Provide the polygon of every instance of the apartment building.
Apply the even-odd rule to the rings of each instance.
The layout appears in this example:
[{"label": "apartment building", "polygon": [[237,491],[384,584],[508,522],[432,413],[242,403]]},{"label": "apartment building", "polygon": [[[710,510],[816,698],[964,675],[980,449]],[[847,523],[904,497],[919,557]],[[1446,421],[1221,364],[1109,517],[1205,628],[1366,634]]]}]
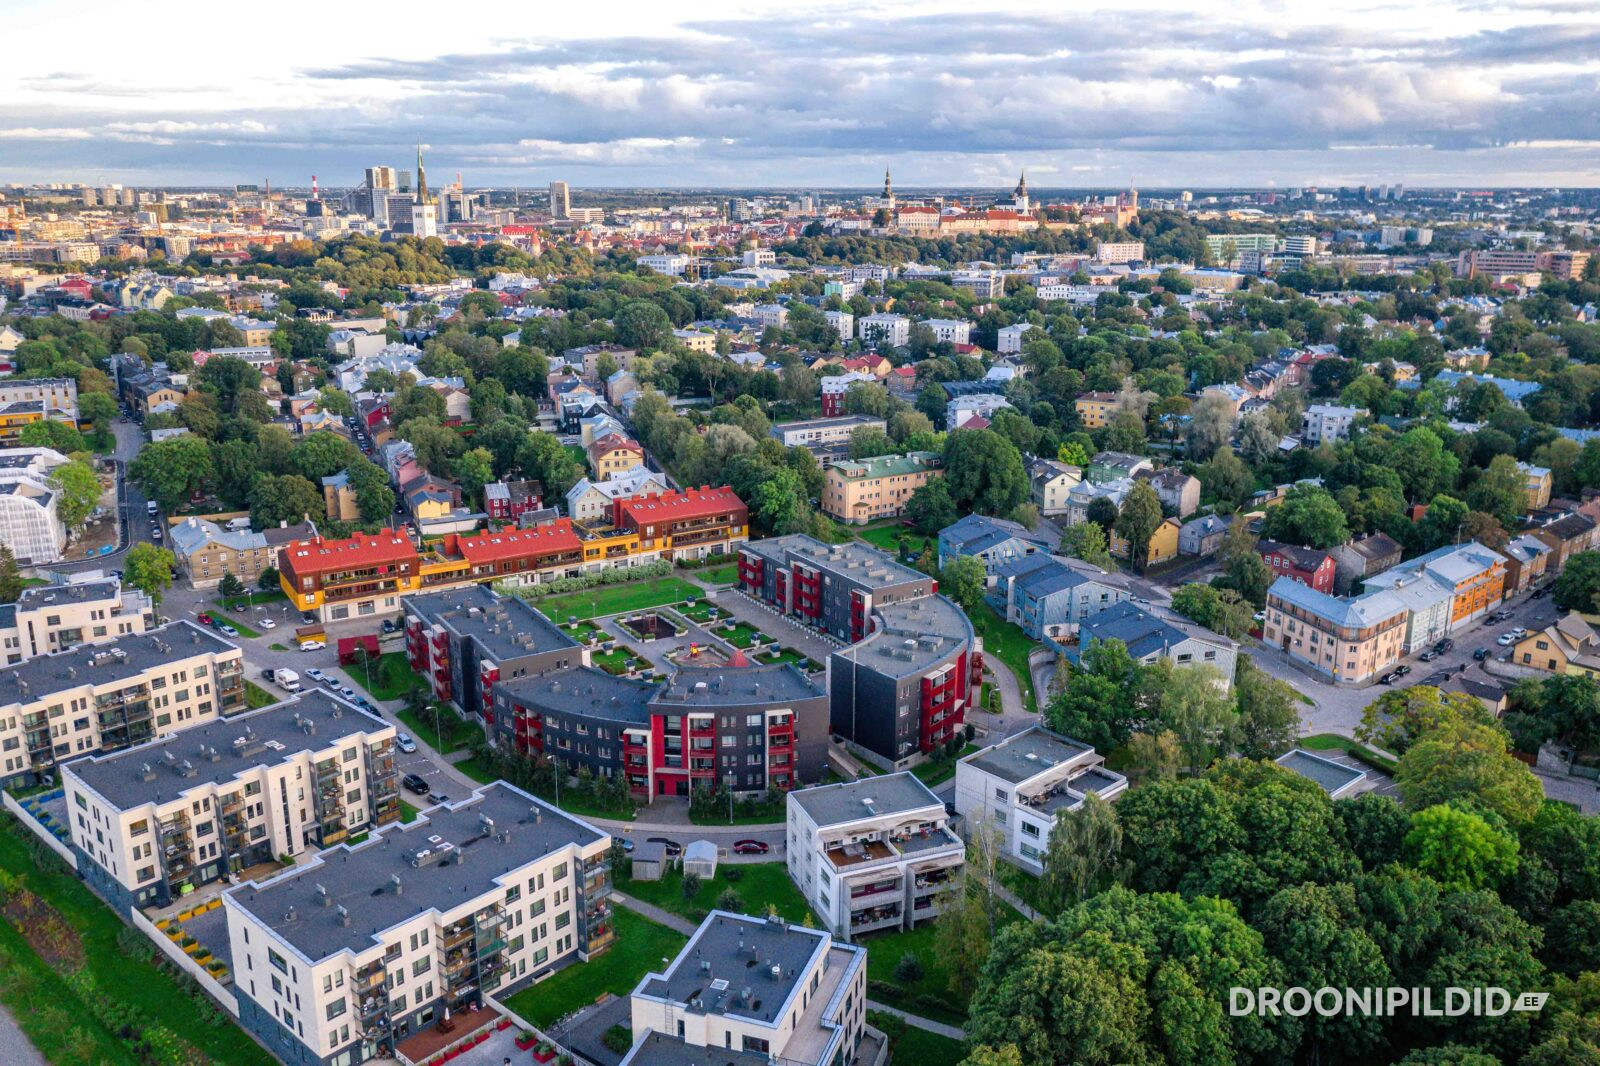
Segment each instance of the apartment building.
[{"label": "apartment building", "polygon": [[503,781],[484,786],[458,802],[430,808],[411,823],[383,826],[358,846],[339,845],[272,878],[235,887],[223,894],[240,1023],[286,1064],[343,1066],[392,1056],[396,1045],[452,1013],[474,1007],[486,993],[507,996],[571,962],[585,961],[606,950],[614,940],[610,901],[609,835]]},{"label": "apartment building", "polygon": [[821,510],[831,517],[847,523],[861,525],[880,518],[896,517],[902,514],[912,494],[931,480],[942,475],[942,458],[935,452],[910,452],[902,455],[881,456],[866,460],[835,463],[826,470]]},{"label": "apartment building", "polygon": [[1083,472],[1081,468],[1057,460],[1045,458],[1035,458],[1028,461],[1026,468],[1030,484],[1030,499],[1039,509],[1042,516],[1051,517],[1067,513],[1071,489],[1083,480]]},{"label": "apartment building", "polygon": [[1384,533],[1372,533],[1329,550],[1336,562],[1334,591],[1340,595],[1347,595],[1356,583],[1399,564],[1403,554],[1402,546]]},{"label": "apartment building", "polygon": [[952,288],[970,292],[976,300],[985,301],[1001,298],[1004,294],[1005,284],[1005,274],[998,270],[979,270],[977,271],[958,271],[953,274],[950,283]]},{"label": "apartment building", "polygon": [[1111,264],[1120,264],[1141,261],[1146,257],[1144,243],[1140,241],[1117,242],[1113,241],[1096,241],[1095,260],[1100,263]]},{"label": "apartment building", "polygon": [[[10,548],[17,562],[23,566],[49,564],[60,560],[66,548],[68,532],[58,513],[60,494],[53,480],[53,471],[67,462],[67,457],[49,448],[26,448],[17,446],[0,453],[0,543]],[[31,416],[19,421],[0,413],[0,438],[11,432],[19,434],[26,425],[41,419]]]},{"label": "apartment building", "polygon": [[7,665],[89,644],[112,642],[154,627],[155,617],[150,599],[138,590],[125,589],[114,578],[25,588],[14,604],[0,604],[0,653]]},{"label": "apartment building", "polygon": [[1519,666],[1555,674],[1600,677],[1600,633],[1576,611],[1567,613],[1552,624],[1523,638],[1512,647],[1511,662]]},{"label": "apartment building", "polygon": [[1230,689],[1236,669],[1239,647],[1238,643],[1167,610],[1153,607],[1146,609],[1129,602],[1121,602],[1089,615],[1079,626],[1076,643],[1062,646],[1062,655],[1076,664],[1084,651],[1096,642],[1120,641],[1132,659],[1149,665],[1164,659],[1177,667],[1204,666],[1214,668],[1220,676],[1220,687]]},{"label": "apartment building", "polygon": [[324,848],[402,817],[392,726],[326,692],[313,691],[268,708],[187,728],[123,751],[75,760],[61,768],[73,848],[86,881],[119,911],[165,905],[192,889],[308,848]]},{"label": "apartment building", "polygon": [[1407,606],[1389,590],[1382,589],[1350,599],[1337,598],[1281,576],[1269,587],[1262,640],[1338,683],[1356,684],[1372,679],[1392,667],[1403,654],[1409,614]]},{"label": "apartment building", "polygon": [[1002,327],[997,331],[997,351],[1001,354],[1020,354],[1022,350],[1024,337],[1027,331],[1033,327],[1033,323],[1019,323],[1013,325]]},{"label": "apartment building", "polygon": [[79,418],[77,382],[71,378],[0,380],[0,446],[17,445],[16,437],[23,427],[36,421],[51,420],[78,426]]},{"label": "apartment building", "polygon": [[630,996],[630,1025],[634,1043],[619,1066],[674,1066],[713,1062],[741,1066],[781,1063],[794,1066],[847,1066],[855,1061],[863,1039],[870,1033],[881,1044],[881,1035],[866,1025],[866,950],[834,939],[827,931],[792,925],[779,918],[760,918],[718,910],[710,912],[672,963],[645,976]]},{"label": "apartment building", "polygon": [[1133,589],[1125,575],[1108,573],[1085,561],[1040,552],[999,562],[990,571],[991,582],[983,598],[1005,620],[1014,623],[1035,641],[1066,642],[1088,618],[1133,598]]},{"label": "apartment building", "polygon": [[1476,542],[1446,546],[1398,565],[1366,579],[1365,585],[1368,590],[1396,587],[1412,583],[1415,578],[1427,578],[1449,594],[1449,629],[1453,631],[1465,628],[1498,607],[1504,596],[1506,561],[1500,554]]},{"label": "apartment building", "polygon": [[957,345],[967,345],[970,341],[971,323],[965,320],[927,319],[919,323],[932,330],[936,342]]},{"label": "apartment building", "polygon": [[1263,539],[1257,543],[1256,550],[1275,577],[1287,577],[1325,593],[1333,593],[1337,564],[1332,555],[1320,550]]},{"label": "apartment building", "polygon": [[618,433],[609,433],[595,439],[586,449],[591,471],[596,480],[604,481],[643,466],[645,457],[643,448],[637,442]]},{"label": "apartment building", "polygon": [[486,725],[493,726],[493,689],[498,682],[588,664],[588,653],[573,638],[521,599],[503,597],[486,585],[476,584],[401,598],[408,663],[415,673],[429,681],[434,699],[454,704],[464,715],[480,717]]},{"label": "apartment building", "polygon": [[864,316],[857,321],[857,335],[864,345],[872,346],[899,347],[907,345],[909,341],[910,319],[902,315],[882,312]]},{"label": "apartment building", "polygon": [[1517,466],[1524,476],[1524,512],[1531,513],[1549,505],[1553,484],[1552,472],[1548,468],[1540,467],[1518,461]]},{"label": "apartment building", "polygon": [[790,876],[829,933],[848,939],[883,929],[910,929],[939,915],[942,895],[951,889],[965,858],[965,845],[949,828],[945,803],[911,772],[904,772],[790,792],[786,802],[787,866]]},{"label": "apartment building", "polygon": [[809,449],[847,447],[852,433],[859,428],[873,428],[887,432],[887,422],[882,418],[865,415],[842,415],[829,418],[821,418],[776,424],[771,427],[771,435],[786,447],[805,447]]},{"label": "apartment building", "polygon": [[344,540],[328,540],[320,536],[293,541],[278,550],[278,567],[282,589],[296,608],[327,621],[397,612],[401,595],[421,588],[421,558],[408,536],[386,527],[375,534],[358,533]]},{"label": "apartment building", "polygon": [[835,311],[827,310],[822,312],[825,321],[834,328],[836,334],[841,341],[847,341],[855,335],[855,319],[852,313],[845,311]]},{"label": "apartment building", "polygon": [[483,489],[484,508],[491,522],[515,524],[522,514],[543,509],[543,488],[540,482],[532,480],[513,481],[502,481],[486,484]]},{"label": "apartment building", "polygon": [[54,654],[25,660],[0,670],[0,787],[23,788],[43,782],[56,765],[79,755],[120,750],[172,730],[187,728],[245,708],[241,649],[186,620],[166,626],[120,637],[114,646],[87,644]]},{"label": "apartment building", "polygon": [[1582,278],[1589,259],[1589,252],[1564,250],[1556,251],[1519,251],[1507,249],[1484,250],[1468,249],[1459,253],[1456,268],[1456,276],[1470,278],[1481,274],[1499,276],[1548,272],[1561,280],[1577,280]]},{"label": "apartment building", "polygon": [[1134,479],[1147,481],[1155,491],[1165,511],[1181,520],[1200,508],[1201,484],[1199,479],[1174,467],[1166,467],[1158,470],[1139,472]]},{"label": "apartment building", "polygon": [[1060,813],[1078,810],[1091,793],[1109,802],[1128,789],[1127,778],[1104,767],[1104,759],[1092,747],[1037,725],[959,760],[956,766],[955,807],[970,826],[985,822],[1001,834],[1004,855],[1034,874],[1042,874],[1044,854]]},{"label": "apartment building", "polygon": [[748,507],[729,487],[700,486],[679,492],[636,495],[614,501],[614,527],[637,534],[641,552],[659,551],[664,559],[701,559],[730,553],[741,543],[748,540]]},{"label": "apartment building", "polygon": [[585,478],[578,481],[566,494],[567,513],[574,521],[585,525],[608,524],[613,516],[615,501],[648,493],[665,493],[671,491],[671,486],[665,474],[654,472],[642,466],[605,481],[595,481]]},{"label": "apartment building", "polygon": [[1314,447],[1326,441],[1332,442],[1348,438],[1350,429],[1355,420],[1368,414],[1367,409],[1325,404],[1313,404],[1308,407],[1302,417],[1301,435],[1304,444]]},{"label": "apartment building", "polygon": [[688,797],[695,786],[726,788],[742,793],[785,790],[821,780],[827,771],[828,699],[824,690],[792,664],[757,665],[736,651],[722,667],[679,667],[669,680],[646,682],[578,666],[496,684],[492,728],[496,743],[524,754],[547,756],[573,773],[585,769],[600,779],[625,776],[634,795]]},{"label": "apartment building", "polygon": [[865,384],[876,384],[879,379],[872,373],[861,370],[848,370],[842,374],[822,376],[819,381],[819,390],[822,415],[826,417],[834,417],[844,414],[844,401],[850,386],[859,382]]},{"label": "apartment building", "polygon": [[276,565],[281,547],[290,542],[316,536],[317,528],[308,520],[292,526],[283,525],[258,532],[249,529],[237,530],[226,529],[211,521],[191,516],[170,527],[170,545],[179,566],[187,576],[192,588],[205,589],[218,587],[227,575],[231,574],[253,589],[265,570]]},{"label": "apartment building", "polygon": [[1021,524],[1007,519],[975,514],[967,514],[939,532],[937,539],[939,567],[946,567],[957,557],[970,556],[978,558],[989,572],[1009,561],[1042,552],[1048,552],[1054,546],[1045,536],[1036,534]]}]

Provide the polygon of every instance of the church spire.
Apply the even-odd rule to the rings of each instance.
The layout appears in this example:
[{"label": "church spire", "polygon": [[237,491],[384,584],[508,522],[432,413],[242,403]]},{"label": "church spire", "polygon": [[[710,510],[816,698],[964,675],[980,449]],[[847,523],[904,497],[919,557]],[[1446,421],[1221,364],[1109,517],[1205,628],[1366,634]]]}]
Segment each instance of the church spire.
[{"label": "church spire", "polygon": [[1017,196],[1027,196],[1027,187],[1025,174],[1025,170],[1020,173],[1020,179],[1015,191]]},{"label": "church spire", "polygon": [[428,203],[428,192],[420,142],[417,147],[417,203]]},{"label": "church spire", "polygon": [[883,195],[885,199],[893,199],[893,194],[889,168],[886,166],[885,174]]}]

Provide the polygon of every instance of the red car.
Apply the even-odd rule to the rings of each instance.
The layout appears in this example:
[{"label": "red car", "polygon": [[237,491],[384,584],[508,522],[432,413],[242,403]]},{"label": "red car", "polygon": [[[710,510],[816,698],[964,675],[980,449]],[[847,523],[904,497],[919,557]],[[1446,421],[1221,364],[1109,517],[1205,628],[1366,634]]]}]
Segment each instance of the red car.
[{"label": "red car", "polygon": [[770,845],[762,841],[750,839],[735,842],[732,849],[736,854],[764,855],[770,853]]},{"label": "red car", "polygon": [[213,618],[207,613],[200,613],[197,617],[198,622],[203,625],[209,626],[213,624]]}]

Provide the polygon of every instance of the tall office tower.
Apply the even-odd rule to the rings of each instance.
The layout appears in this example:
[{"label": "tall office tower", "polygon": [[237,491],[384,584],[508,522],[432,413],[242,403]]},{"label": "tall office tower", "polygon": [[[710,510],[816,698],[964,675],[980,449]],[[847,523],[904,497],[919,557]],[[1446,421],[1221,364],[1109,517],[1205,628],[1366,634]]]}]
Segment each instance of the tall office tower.
[{"label": "tall office tower", "polygon": [[364,213],[370,217],[376,219],[385,214],[385,199],[387,195],[396,191],[396,171],[391,167],[385,166],[367,167],[362,193]]},{"label": "tall office tower", "polygon": [[403,193],[411,191],[411,172],[408,170],[400,170],[398,173],[398,191]]},{"label": "tall office tower", "polygon": [[412,211],[412,234],[419,238],[435,237],[438,233],[438,209],[429,196],[421,149],[419,144],[417,151],[417,185],[416,202]]},{"label": "tall office tower", "polygon": [[552,181],[549,186],[550,208],[550,214],[553,220],[567,220],[570,216],[570,195],[568,183],[561,181]]}]

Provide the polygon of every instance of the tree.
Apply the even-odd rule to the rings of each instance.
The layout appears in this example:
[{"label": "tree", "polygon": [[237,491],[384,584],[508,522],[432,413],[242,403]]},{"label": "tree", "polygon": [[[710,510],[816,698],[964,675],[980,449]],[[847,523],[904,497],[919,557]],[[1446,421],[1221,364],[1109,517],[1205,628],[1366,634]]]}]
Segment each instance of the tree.
[{"label": "tree", "polygon": [[1006,515],[1028,496],[1028,482],[1019,451],[1009,440],[989,430],[962,430],[949,434],[944,449],[944,481],[957,510],[992,515]]},{"label": "tree", "polygon": [[82,527],[101,497],[103,489],[98,478],[89,465],[81,461],[72,461],[55,468],[50,474],[51,483],[57,490],[57,514],[64,527],[70,531],[77,531]]},{"label": "tree", "polygon": [[1042,860],[1041,903],[1045,914],[1056,914],[1120,882],[1126,873],[1121,853],[1122,832],[1113,807],[1094,793],[1088,793],[1079,808],[1058,813]]},{"label": "tree", "polygon": [[230,572],[224,575],[219,587],[220,594],[227,599],[244,595],[247,589],[242,581],[236,574]]},{"label": "tree", "polygon": [[1219,588],[1233,590],[1256,611],[1264,608],[1268,591],[1274,579],[1274,574],[1260,554],[1253,550],[1237,555],[1227,562],[1225,572],[1212,580],[1212,584]]},{"label": "tree", "polygon": [[1600,551],[1582,551],[1571,556],[1556,581],[1554,587],[1555,604],[1562,609],[1589,612],[1600,608]]},{"label": "tree", "polygon": [[1206,462],[1202,464],[1196,474],[1206,495],[1215,500],[1236,505],[1255,488],[1255,477],[1248,465],[1230,448],[1224,445],[1216,450]]},{"label": "tree", "polygon": [[257,586],[262,592],[271,592],[280,589],[280,573],[276,567],[270,565],[263,568],[258,577]]},{"label": "tree", "polygon": [[1495,719],[1479,700],[1466,693],[1448,693],[1430,685],[1417,685],[1409,688],[1386,691],[1364,709],[1361,722],[1354,732],[1358,740],[1397,755],[1402,755],[1418,740],[1428,733],[1446,726],[1465,723],[1469,724],[1490,725]]},{"label": "tree", "polygon": [[1147,780],[1162,780],[1176,776],[1182,764],[1182,751],[1175,733],[1168,729],[1152,733],[1142,732],[1132,734],[1127,742],[1126,747],[1130,768],[1136,778]]},{"label": "tree", "polygon": [[1391,797],[1374,792],[1367,792],[1352,798],[1336,802],[1332,807],[1340,825],[1342,838],[1367,870],[1374,870],[1400,860],[1405,835],[1410,831],[1410,821],[1403,807]]},{"label": "tree", "polygon": [[1293,687],[1258,668],[1247,658],[1241,657],[1234,687],[1239,717],[1236,728],[1236,746],[1239,754],[1246,759],[1271,759],[1282,755],[1295,745],[1301,732],[1297,695]]},{"label": "tree", "polygon": [[857,461],[894,453],[896,449],[894,443],[884,431],[874,426],[860,426],[851,433],[849,448],[850,458]]},{"label": "tree", "polygon": [[1416,527],[1418,547],[1425,550],[1431,550],[1458,541],[1469,512],[1467,504],[1451,496],[1440,494],[1431,501],[1425,514]]},{"label": "tree", "polygon": [[1213,666],[1199,665],[1171,669],[1171,675],[1160,688],[1157,706],[1161,722],[1176,735],[1191,772],[1197,774],[1230,746],[1232,732],[1237,722],[1237,711],[1223,688],[1225,680]]},{"label": "tree", "polygon": [[1086,521],[1099,526],[1106,531],[1110,531],[1115,527],[1119,514],[1118,506],[1113,500],[1105,496],[1096,496],[1090,502],[1085,510]]},{"label": "tree", "polygon": [[1171,609],[1209,629],[1234,639],[1245,637],[1254,627],[1254,607],[1232,589],[1190,582],[1172,593]]},{"label": "tree", "polygon": [[947,959],[963,959],[964,965],[947,967],[949,991],[964,1002],[971,995],[995,937],[1002,902],[996,890],[1002,840],[997,830],[980,815],[969,824],[967,859],[955,877],[955,883],[945,896],[934,934],[938,954]]},{"label": "tree", "polygon": [[665,346],[671,337],[673,327],[671,319],[659,305],[646,300],[634,300],[622,305],[614,317],[617,341],[627,347],[643,351],[658,349]]},{"label": "tree", "polygon": [[81,419],[91,422],[97,432],[103,433],[109,431],[118,416],[119,410],[116,400],[108,393],[100,392],[80,393],[79,404],[79,414]]},{"label": "tree", "polygon": [[292,524],[302,521],[309,515],[324,514],[324,503],[322,491],[309,480],[296,474],[280,475],[263,475],[256,480],[251,494],[250,505],[252,524],[259,529],[274,528],[285,522]]},{"label": "tree", "polygon": [[1461,527],[1461,537],[1463,541],[1475,541],[1498,552],[1505,547],[1509,540],[1509,534],[1494,516],[1480,511],[1472,511],[1465,518]]},{"label": "tree", "polygon": [[1518,842],[1511,834],[1493,825],[1480,815],[1445,804],[1438,804],[1414,813],[1404,847],[1407,862],[1447,887],[1470,889],[1495,886],[1514,871],[1517,865]]},{"label": "tree", "polygon": [[1505,529],[1515,526],[1524,509],[1526,500],[1525,477],[1512,455],[1497,455],[1490,463],[1487,469],[1468,490],[1466,501],[1472,509],[1493,515]]},{"label": "tree", "polygon": [[30,423],[22,427],[17,436],[18,445],[29,447],[47,447],[67,455],[89,451],[88,446],[81,433],[73,426],[49,419]]},{"label": "tree", "polygon": [[1510,754],[1507,735],[1497,727],[1455,721],[1425,734],[1402,755],[1393,778],[1407,805],[1415,810],[1455,801],[1469,803],[1493,813],[1515,827],[1532,819],[1543,799],[1543,787],[1529,769]]},{"label": "tree", "polygon": [[913,492],[906,505],[906,516],[917,531],[925,535],[933,535],[958,520],[960,516],[956,506],[942,477],[933,477]]},{"label": "tree", "polygon": [[148,595],[154,605],[159,606],[162,600],[164,591],[171,585],[175,560],[173,553],[148,542],[138,542],[131,548],[124,560],[124,581]]},{"label": "tree", "polygon": [[20,596],[25,586],[13,551],[8,545],[0,544],[0,604],[15,603]]},{"label": "tree", "polygon": [[1129,546],[1129,561],[1144,570],[1146,565],[1150,540],[1164,519],[1159,498],[1148,481],[1141,480],[1136,482],[1124,501],[1115,526],[1116,532]]},{"label": "tree", "polygon": [[1343,510],[1333,496],[1320,486],[1296,485],[1289,490],[1281,502],[1268,510],[1265,528],[1267,537],[1281,542],[1323,549],[1331,548],[1348,541],[1349,534]]},{"label": "tree", "polygon": [[172,513],[193,494],[199,492],[216,474],[210,449],[205,441],[195,436],[181,436],[145,445],[129,467],[129,472],[147,496],[157,501],[164,512]]},{"label": "tree", "polygon": [[981,602],[985,586],[986,570],[982,560],[975,556],[958,556],[943,567],[940,576],[940,591],[951,598],[967,612],[972,612]]},{"label": "tree", "polygon": [[1059,550],[1064,554],[1077,558],[1108,571],[1113,568],[1113,561],[1109,552],[1105,530],[1095,522],[1085,521],[1069,527],[1063,532]]},{"label": "tree", "polygon": [[461,486],[464,493],[469,499],[477,500],[485,485],[494,481],[493,458],[490,452],[486,449],[480,447],[468,450],[458,457],[453,468],[455,479]]},{"label": "tree", "polygon": [[1202,395],[1192,408],[1185,436],[1187,450],[1190,457],[1196,460],[1208,459],[1229,443],[1232,438],[1237,419],[1237,411],[1232,401],[1221,393],[1209,392]]},{"label": "tree", "polygon": [[1052,729],[1086,741],[1098,750],[1107,751],[1124,743],[1145,718],[1147,709],[1135,705],[1135,692],[1142,675],[1142,668],[1130,657],[1124,644],[1118,640],[1093,641],[1080,654],[1079,668],[1070,675],[1065,688],[1046,708],[1045,717]]},{"label": "tree", "polygon": [[1386,452],[1386,466],[1398,474],[1408,499],[1414,501],[1429,501],[1439,494],[1453,489],[1459,473],[1459,461],[1456,455],[1446,449],[1437,434],[1425,427],[1417,427],[1401,435]]},{"label": "tree", "polygon": [[308,435],[295,445],[291,458],[292,470],[311,481],[319,483],[322,479],[346,469],[361,453],[348,439],[326,430],[318,430]]}]

